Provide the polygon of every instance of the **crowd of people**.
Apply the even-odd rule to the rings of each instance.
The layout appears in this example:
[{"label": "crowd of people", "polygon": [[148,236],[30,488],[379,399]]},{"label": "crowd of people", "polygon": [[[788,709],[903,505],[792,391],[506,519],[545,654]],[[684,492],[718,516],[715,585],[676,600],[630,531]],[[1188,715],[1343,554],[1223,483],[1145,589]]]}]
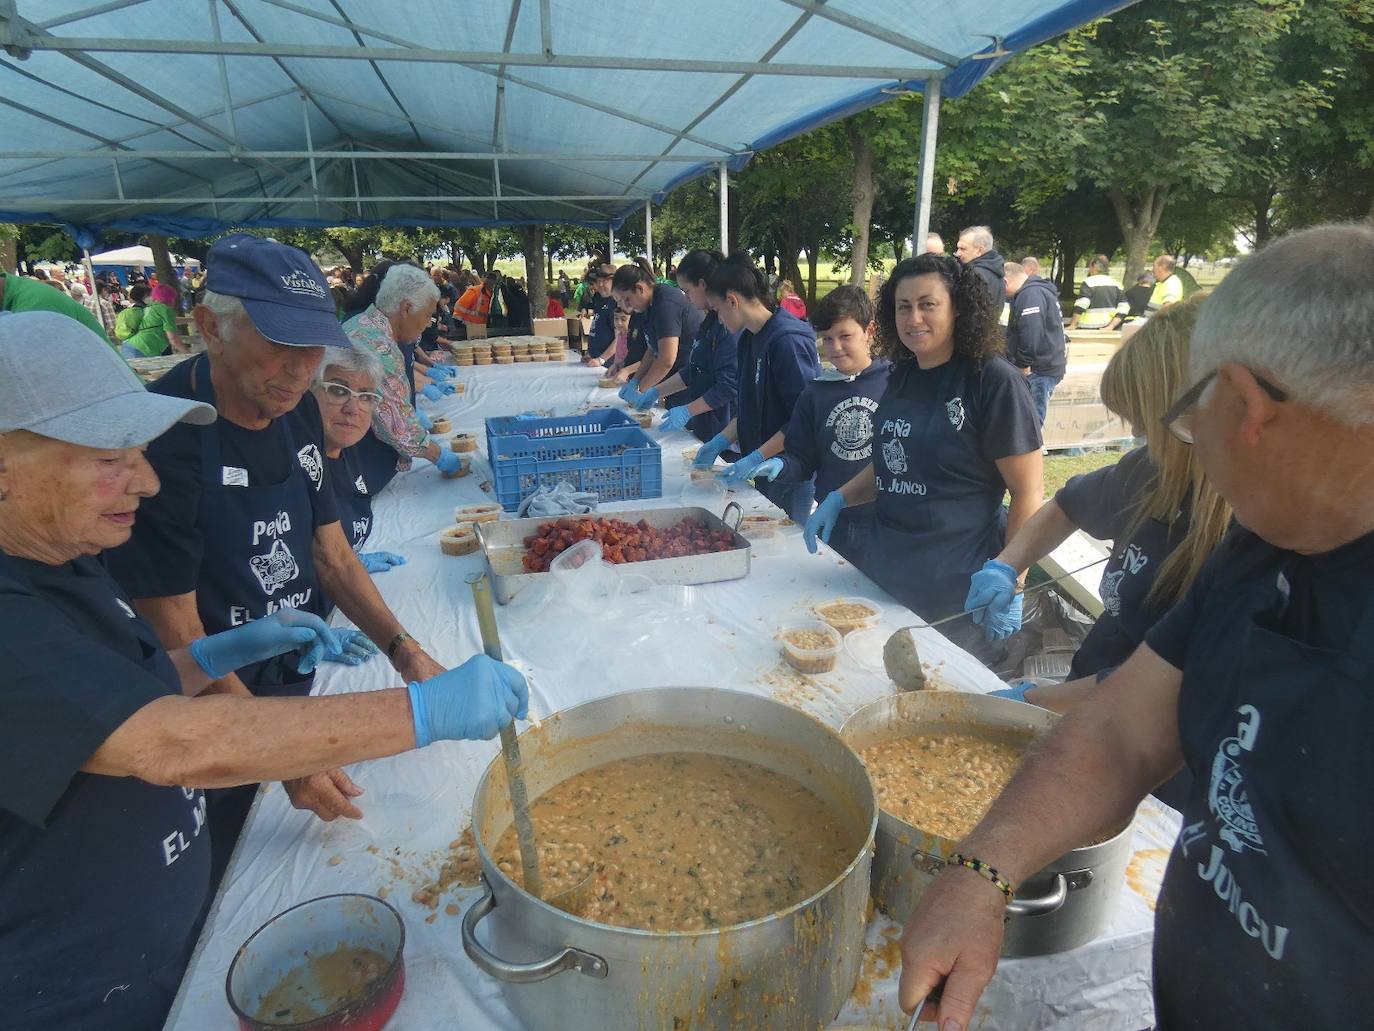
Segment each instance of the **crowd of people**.
[{"label": "crowd of people", "polygon": [[[909,1011],[944,979],[941,1028],[964,1028],[996,964],[1004,901],[1046,861],[1119,824],[1150,791],[1185,812],[1185,827],[1161,897],[1155,985],[1164,1027],[1214,1026],[1261,1007],[1287,1023],[1359,1026],[1350,1004],[1318,989],[1351,978],[1368,951],[1373,898],[1347,875],[1371,842],[1366,829],[1333,819],[1364,779],[1359,713],[1366,712],[1374,490],[1368,294],[1355,279],[1374,246],[1368,227],[1327,227],[1287,237],[1239,266],[1212,294],[1185,299],[1172,257],[1157,258],[1149,281],[1125,290],[1097,255],[1070,312],[1069,329],[1126,328],[1102,381],[1102,401],[1146,443],[1044,500],[1041,425],[1066,367],[1065,312],[1036,260],[1006,261],[986,225],[961,231],[952,255],[935,233],[871,293],[842,285],[808,308],[788,282],[771,282],[748,255],[691,250],[662,278],[645,258],[615,265],[596,254],[578,284],[560,277],[554,300],[588,319],[585,362],[618,383],[622,400],[701,440],[695,464],[757,490],[801,524],[812,554],[825,542],[922,619],[967,614],[941,630],[992,666],[1021,628],[1026,571],[1079,528],[1113,543],[1100,588],[1104,609],[1062,685],[1011,684],[999,694],[1067,714],[1018,778],[930,890],[904,934],[901,1002]],[[399,624],[372,580],[406,558],[368,548],[374,498],[417,460],[449,473],[459,457],[433,439],[425,405],[455,392],[442,347],[472,325],[529,317],[527,294],[514,278],[385,261],[358,278],[263,237],[235,233],[211,247],[191,318],[203,349],[142,390],[92,313],[20,303],[0,327],[0,626],[13,661],[0,686],[7,713],[0,812],[0,952],[7,960],[0,998],[19,1027],[153,1027],[165,1012],[259,780],[282,780],[295,806],[327,819],[359,816],[358,788],[339,767],[448,739],[488,738],[525,711],[528,688],[518,671],[478,655],[447,671]],[[308,698],[318,663],[391,661],[407,688],[329,698]],[[145,354],[142,332],[176,333],[151,285],[120,346]],[[360,630],[332,631],[325,621],[336,606]],[[28,287],[4,278],[5,308]],[[1250,914],[1221,889],[1222,866]],[[1316,756],[1342,755],[1340,778]],[[1258,1004],[1247,983],[1271,986]]]}]

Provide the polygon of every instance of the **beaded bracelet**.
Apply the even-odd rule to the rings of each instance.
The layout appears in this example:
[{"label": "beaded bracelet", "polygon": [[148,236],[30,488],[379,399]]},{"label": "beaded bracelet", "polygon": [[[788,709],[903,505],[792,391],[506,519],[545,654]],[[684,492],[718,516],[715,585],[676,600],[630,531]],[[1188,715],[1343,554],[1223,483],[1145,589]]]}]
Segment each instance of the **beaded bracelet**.
[{"label": "beaded bracelet", "polygon": [[948,862],[952,865],[959,866],[970,870],[990,881],[1003,895],[1007,903],[1013,902],[1015,893],[1011,885],[1001,877],[997,869],[976,858],[967,857],[958,853],[954,853]]}]

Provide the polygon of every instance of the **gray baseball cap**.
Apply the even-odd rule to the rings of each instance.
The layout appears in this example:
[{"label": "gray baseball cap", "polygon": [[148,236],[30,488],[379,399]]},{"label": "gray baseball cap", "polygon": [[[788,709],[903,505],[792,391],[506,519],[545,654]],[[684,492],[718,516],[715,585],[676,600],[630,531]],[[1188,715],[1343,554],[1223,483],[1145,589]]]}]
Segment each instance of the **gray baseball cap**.
[{"label": "gray baseball cap", "polygon": [[177,421],[205,425],[216,420],[215,408],[201,402],[149,392],[109,344],[76,319],[51,311],[29,311],[0,315],[0,433],[21,429],[46,437],[92,448],[115,450],[142,445],[161,435]]}]

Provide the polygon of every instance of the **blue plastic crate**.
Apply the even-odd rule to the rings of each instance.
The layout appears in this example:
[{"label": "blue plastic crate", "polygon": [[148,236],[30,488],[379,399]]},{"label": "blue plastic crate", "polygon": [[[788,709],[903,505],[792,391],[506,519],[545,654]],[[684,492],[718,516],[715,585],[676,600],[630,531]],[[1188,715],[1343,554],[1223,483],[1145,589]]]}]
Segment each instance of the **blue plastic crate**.
[{"label": "blue plastic crate", "polygon": [[485,422],[488,456],[492,455],[493,440],[498,437],[515,435],[532,439],[545,439],[599,433],[611,428],[638,425],[629,415],[622,411],[610,409],[599,409],[583,414],[561,417],[524,418],[513,416],[488,418]]},{"label": "blue plastic crate", "polygon": [[523,499],[542,487],[567,482],[576,490],[593,492],[604,502],[662,497],[662,463],[660,446],[637,424],[615,426],[592,433],[532,438],[524,434],[489,435],[488,455],[493,471],[493,484],[498,501],[506,511],[515,511]]}]

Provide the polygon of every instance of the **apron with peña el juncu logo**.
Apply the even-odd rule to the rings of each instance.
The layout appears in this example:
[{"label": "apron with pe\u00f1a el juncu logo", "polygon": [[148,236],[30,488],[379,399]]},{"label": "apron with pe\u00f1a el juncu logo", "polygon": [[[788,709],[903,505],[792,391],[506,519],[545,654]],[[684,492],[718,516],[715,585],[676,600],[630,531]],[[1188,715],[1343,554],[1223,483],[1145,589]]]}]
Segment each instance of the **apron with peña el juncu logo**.
[{"label": "apron with pe\u00f1a el juncu logo", "polygon": [[933,398],[902,397],[902,389],[922,372],[912,364],[905,372],[894,370],[890,386],[874,415],[873,464],[877,488],[874,535],[868,554],[869,571],[883,588],[928,622],[962,611],[971,574],[1001,549],[1006,520],[1001,504],[1005,488],[995,466],[979,454],[979,427],[970,425],[962,397],[952,395],[959,381],[976,390],[976,374],[966,376],[967,360],[957,355],[934,371]]},{"label": "apron with pe\u00f1a el juncu logo", "polygon": [[1230,593],[1206,607],[1187,660],[1178,714],[1183,751],[1195,778],[1158,904],[1154,964],[1159,1028],[1374,1028],[1374,1000],[1365,981],[1374,951],[1374,894],[1370,873],[1374,828],[1369,802],[1374,780],[1374,674],[1374,602],[1368,602],[1345,652],[1310,647],[1272,628],[1270,614],[1286,600],[1287,586],[1280,572],[1237,597]]},{"label": "apron with pe\u00f1a el juncu logo", "polygon": [[[276,437],[268,446],[289,447],[292,459],[290,472],[282,482],[270,485],[247,485],[245,472],[222,466],[219,437],[215,425],[201,431],[202,497],[198,523],[205,545],[197,587],[197,605],[206,634],[215,634],[289,606],[323,616],[328,609],[319,589],[313,561],[314,521],[311,492],[322,489],[327,471],[317,442],[293,434],[290,420],[275,420],[266,438]],[[257,663],[237,672],[254,694],[273,696],[304,696],[310,692],[312,678],[296,672],[293,654]],[[195,358],[201,364],[193,371],[196,398],[213,404],[208,362]]]}]

